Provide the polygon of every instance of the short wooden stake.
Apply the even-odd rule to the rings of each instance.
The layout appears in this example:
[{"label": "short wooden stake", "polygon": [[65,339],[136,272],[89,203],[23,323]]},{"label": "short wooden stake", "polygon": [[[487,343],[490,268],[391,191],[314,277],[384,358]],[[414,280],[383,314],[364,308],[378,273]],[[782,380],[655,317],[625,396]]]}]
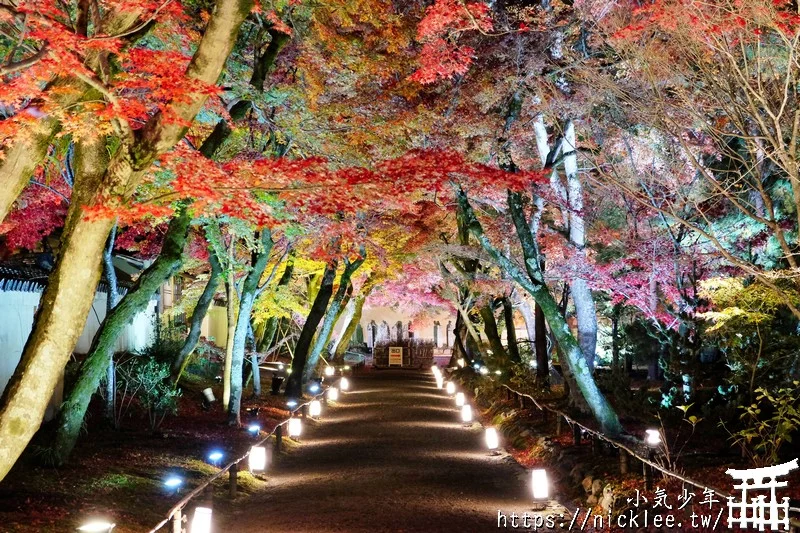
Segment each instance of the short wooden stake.
[{"label": "short wooden stake", "polygon": [[232,499],[236,497],[237,491],[238,464],[239,463],[234,463],[229,470],[229,495]]}]

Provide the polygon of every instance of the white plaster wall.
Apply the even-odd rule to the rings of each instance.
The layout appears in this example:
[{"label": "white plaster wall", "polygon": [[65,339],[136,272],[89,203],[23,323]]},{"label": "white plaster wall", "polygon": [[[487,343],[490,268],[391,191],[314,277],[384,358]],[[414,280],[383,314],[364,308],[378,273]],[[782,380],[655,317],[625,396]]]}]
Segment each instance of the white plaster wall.
[{"label": "white plaster wall", "polygon": [[[0,395],[17,367],[25,344],[32,329],[34,313],[40,301],[41,293],[10,291],[0,291]],[[155,316],[156,301],[152,299],[146,311],[137,314],[132,323],[126,327],[117,344],[117,351],[137,351],[146,348],[153,340],[155,329]],[[96,293],[90,313],[74,352],[83,354],[88,352],[92,339],[105,315],[106,297],[105,293]],[[46,420],[52,417],[57,407],[62,402],[63,383],[59,382],[46,414]]]}]

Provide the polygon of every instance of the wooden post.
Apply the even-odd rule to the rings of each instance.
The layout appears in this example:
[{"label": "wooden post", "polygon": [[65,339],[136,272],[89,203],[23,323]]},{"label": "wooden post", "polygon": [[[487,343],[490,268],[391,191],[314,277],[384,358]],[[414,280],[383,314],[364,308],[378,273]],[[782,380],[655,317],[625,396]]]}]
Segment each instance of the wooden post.
[{"label": "wooden post", "polygon": [[619,451],[619,462],[620,474],[628,474],[629,470],[629,457],[628,453],[624,450],[620,448]]},{"label": "wooden post", "polygon": [[282,445],[283,425],[278,425],[275,430],[275,449],[276,453],[280,452]]},{"label": "wooden post", "polygon": [[232,500],[236,497],[237,487],[238,463],[234,463],[229,470],[229,496]]},{"label": "wooden post", "polygon": [[301,407],[301,417],[303,420],[307,419],[307,416],[308,408],[307,404],[303,404]]},{"label": "wooden post", "polygon": [[[653,478],[653,473],[652,469],[648,463],[642,462],[643,468],[643,473],[645,485],[645,490],[652,490]],[[652,450],[648,450],[647,459],[652,461],[653,455]]]},{"label": "wooden post", "polygon": [[578,447],[581,443],[581,429],[577,424],[573,424],[573,435],[574,445]]},{"label": "wooden post", "polygon": [[178,508],[172,516],[172,533],[183,533],[183,529],[182,524],[183,520],[182,515],[182,510]]},{"label": "wooden post", "polygon": [[556,428],[555,432],[557,437],[561,435],[562,429],[562,423],[563,417],[560,415],[556,415]]},{"label": "wooden post", "polygon": [[591,455],[595,456],[598,452],[598,443],[596,438],[592,435],[589,436],[590,444]]}]

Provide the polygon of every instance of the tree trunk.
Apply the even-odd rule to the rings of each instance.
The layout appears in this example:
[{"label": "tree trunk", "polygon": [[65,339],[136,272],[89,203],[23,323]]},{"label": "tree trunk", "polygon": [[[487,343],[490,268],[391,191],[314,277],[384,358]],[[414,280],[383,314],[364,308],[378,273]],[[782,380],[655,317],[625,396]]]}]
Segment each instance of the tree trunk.
[{"label": "tree trunk", "polygon": [[323,321],[322,327],[317,336],[309,355],[307,363],[304,370],[304,382],[312,378],[316,369],[319,359],[342,308],[343,303],[350,288],[352,276],[365,260],[366,256],[366,251],[362,246],[361,251],[361,256],[353,262],[345,259],[345,267],[340,277],[339,286],[331,304]]},{"label": "tree trunk", "polygon": [[236,294],[235,281],[233,277],[234,241],[233,236],[228,251],[228,269],[227,276],[225,280],[227,328],[225,360],[223,370],[223,409],[227,410],[229,409],[231,394],[231,380],[233,353],[233,346],[236,323]]},{"label": "tree trunk", "polygon": [[614,304],[612,312],[612,329],[611,333],[612,349],[612,369],[614,373],[621,373],[622,368],[620,358],[619,326],[621,310],[621,304]]},{"label": "tree trunk", "polygon": [[189,331],[185,340],[173,363],[172,368],[173,373],[178,380],[184,363],[195,348],[199,340],[203,321],[213,301],[214,296],[216,292],[222,272],[222,268],[212,246],[209,246],[209,259],[210,269],[209,278],[203,291],[195,307],[191,317]]},{"label": "tree trunk", "polygon": [[[107,297],[106,316],[110,315],[111,311],[115,308],[118,300],[118,287],[116,273],[113,263],[113,249],[115,241],[117,225],[115,224],[112,228],[103,256],[103,261],[105,277],[107,286]],[[111,354],[106,374],[106,387],[104,416],[111,426],[117,429],[116,406],[116,371],[113,353]]]},{"label": "tree trunk", "polygon": [[493,360],[504,363],[509,359],[502,344],[498,331],[497,324],[491,302],[479,308],[479,313],[484,323],[484,330],[491,349],[493,353]]},{"label": "tree trunk", "polygon": [[[240,411],[243,388],[243,368],[246,342],[252,309],[258,294],[259,284],[269,259],[274,243],[269,229],[262,229],[260,240],[261,250],[254,252],[250,271],[246,277],[242,286],[238,315],[235,325],[232,348],[231,370],[230,377],[230,400],[228,410],[228,424],[234,426],[241,425]],[[258,367],[256,359],[255,371]]]},{"label": "tree trunk", "polygon": [[[278,330],[279,319],[273,316],[268,318],[264,327],[264,331],[257,343],[257,351],[262,352],[266,352],[272,345],[275,339],[276,334]],[[289,254],[284,271],[279,280],[277,285],[277,289],[287,286],[291,281],[293,275],[295,256],[293,249]]]},{"label": "tree trunk", "polygon": [[338,363],[344,362],[344,355],[361,320],[363,310],[363,306],[368,295],[364,293],[362,288],[362,292],[354,299],[354,312],[349,322],[340,337],[335,351],[334,360]]},{"label": "tree trunk", "polygon": [[55,269],[50,275],[36,315],[33,329],[27,341],[20,361],[0,400],[0,480],[6,475],[41,424],[47,406],[86,321],[102,271],[100,258],[113,222],[109,219],[89,219],[84,217],[84,209],[92,201],[102,179],[107,155],[104,138],[87,138],[76,146],[75,161],[76,184],[62,236],[62,245]]},{"label": "tree trunk", "polygon": [[179,269],[182,263],[183,251],[187,238],[191,216],[187,209],[182,208],[171,221],[160,254],[154,263],[141,274],[135,285],[105,319],[94,338],[90,352],[81,366],[78,378],[71,390],[58,415],[57,430],[53,448],[57,463],[63,464],[71,453],[78,438],[84,417],[92,396],[96,390],[114,352],[117,339],[127,324],[140,312],[146,309],[151,299],[161,285]]},{"label": "tree trunk", "polygon": [[330,352],[334,357],[337,353],[347,330],[350,326],[352,324],[356,309],[356,305],[359,295],[355,298],[349,297],[344,307],[344,311],[341,315],[341,319],[336,321],[342,323],[342,327],[339,333],[335,337],[333,341],[330,345]]},{"label": "tree trunk", "polygon": [[560,311],[556,302],[546,285],[540,267],[540,260],[533,236],[525,219],[521,195],[513,192],[508,192],[508,205],[524,255],[527,276],[511,260],[497,251],[487,238],[469,203],[465,193],[459,189],[457,193],[458,205],[467,220],[469,229],[492,259],[531,295],[540,307],[561,350],[574,375],[580,390],[594,416],[601,426],[603,431],[610,435],[618,435],[622,433],[622,428],[615,412],[598,387],[576,340],[572,335],[566,322]]},{"label": "tree trunk", "polygon": [[505,295],[502,300],[507,339],[508,353],[511,363],[521,363],[521,358],[517,341],[513,315],[513,307],[509,297]]},{"label": "tree trunk", "polygon": [[285,390],[285,395],[291,398],[299,398],[302,394],[303,378],[307,359],[312,342],[318,326],[324,315],[333,292],[333,288],[338,262],[334,260],[327,264],[318,290],[297,342],[292,363],[292,371],[289,376]]},{"label": "tree trunk", "polygon": [[[107,236],[113,223],[111,219],[83,218],[83,209],[87,206],[110,198],[109,205],[130,196],[156,158],[173,147],[186,134],[187,128],[208,98],[209,91],[195,90],[169,102],[133,134],[129,130],[124,135],[110,162],[104,139],[88,137],[76,151],[76,167],[83,166],[83,179],[77,179],[64,231],[60,256],[43,295],[33,330],[28,339],[19,364],[3,395],[0,418],[0,480],[6,475],[40,425],[49,400],[81,332],[93,300],[93,293],[101,275],[100,259]],[[218,0],[201,39],[185,72],[185,78],[207,84],[215,84],[235,43],[239,28],[254,6],[252,0]]]},{"label": "tree trunk", "polygon": [[[541,380],[549,380],[550,370],[550,361],[547,346],[547,332],[545,316],[540,305],[535,304],[535,342],[534,346],[537,365],[537,370],[536,375]],[[544,261],[541,266],[544,267]]]}]

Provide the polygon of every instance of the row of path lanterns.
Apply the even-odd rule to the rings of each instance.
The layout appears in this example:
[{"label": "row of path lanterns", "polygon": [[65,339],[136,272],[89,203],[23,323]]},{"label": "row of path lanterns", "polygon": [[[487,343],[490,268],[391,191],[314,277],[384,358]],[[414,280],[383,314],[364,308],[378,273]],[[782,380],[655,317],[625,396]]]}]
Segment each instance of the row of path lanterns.
[{"label": "row of path lanterns", "polygon": [[[272,449],[262,445],[255,445],[250,448],[248,456],[248,468],[251,473],[256,474],[264,472],[272,462]],[[212,508],[204,506],[196,506],[188,533],[211,533]],[[95,520],[78,527],[77,531],[85,533],[109,533],[116,527],[116,523],[100,520]],[[302,420],[295,416],[294,410],[287,422],[287,436],[298,441],[302,433]],[[347,391],[350,387],[349,380],[344,376],[339,379],[339,387],[328,387],[325,393],[327,400],[338,401],[340,391]],[[169,476],[163,484],[168,493],[177,493],[183,483],[183,479],[177,476]],[[308,415],[312,418],[320,418],[322,411],[322,404],[319,399],[314,399],[307,405]],[[218,468],[224,456],[220,450],[213,450],[207,457],[208,462]],[[257,424],[250,424],[246,430],[255,437],[259,437],[261,433],[261,427]],[[327,365],[323,374],[328,377],[332,377],[335,373],[335,368]],[[315,382],[309,389],[313,394],[319,392],[320,388]],[[287,405],[290,409],[296,407],[298,402],[290,400]],[[230,470],[235,473],[236,464]],[[277,433],[278,443],[281,437]]]},{"label": "row of path lanterns", "polygon": [[[440,368],[435,364],[431,367],[438,389],[445,391],[447,395],[454,398],[455,404],[460,413],[460,418],[466,427],[471,427],[473,419],[473,410],[464,393],[457,390],[455,383],[451,381],[446,381]],[[549,484],[546,469],[531,469],[531,487],[534,504],[540,507],[549,500]],[[489,426],[484,431],[485,443],[491,455],[499,455],[499,435],[496,428]],[[488,374],[488,370],[481,375]]]}]

